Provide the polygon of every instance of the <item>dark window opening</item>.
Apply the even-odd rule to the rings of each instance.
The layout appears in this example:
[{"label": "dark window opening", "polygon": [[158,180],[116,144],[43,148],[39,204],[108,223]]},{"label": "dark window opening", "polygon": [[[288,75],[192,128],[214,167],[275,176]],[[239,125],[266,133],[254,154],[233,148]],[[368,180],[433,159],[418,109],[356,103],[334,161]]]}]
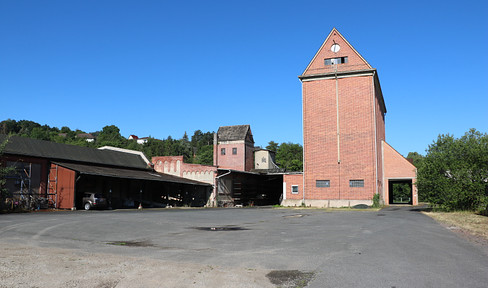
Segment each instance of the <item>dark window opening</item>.
[{"label": "dark window opening", "polygon": [[348,57],[347,56],[343,57],[331,58],[325,59],[325,65],[330,65],[343,64],[348,63]]},{"label": "dark window opening", "polygon": [[330,187],[330,180],[316,180],[316,187]]},{"label": "dark window opening", "polygon": [[225,148],[221,148],[221,155],[226,155],[226,153]]},{"label": "dark window opening", "polygon": [[233,155],[237,155],[237,148],[232,148],[232,153]]},{"label": "dark window opening", "polygon": [[293,185],[291,186],[292,192],[291,190],[292,194],[298,194],[299,192],[298,185]]}]

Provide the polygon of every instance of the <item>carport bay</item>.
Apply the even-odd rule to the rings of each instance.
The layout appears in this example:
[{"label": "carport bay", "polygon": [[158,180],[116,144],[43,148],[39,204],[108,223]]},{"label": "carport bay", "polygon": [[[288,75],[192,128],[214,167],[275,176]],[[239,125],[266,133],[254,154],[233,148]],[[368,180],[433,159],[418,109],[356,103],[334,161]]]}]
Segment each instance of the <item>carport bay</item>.
[{"label": "carport bay", "polygon": [[[82,199],[84,192],[98,192],[108,199],[110,208],[136,208],[140,204],[145,207],[188,206],[197,207],[204,206],[207,202],[211,192],[211,185],[170,175],[141,170],[100,167],[78,164],[56,162],[52,164],[50,178],[64,181],[51,182],[50,186],[55,186],[58,197],[59,209],[72,206],[78,209],[83,207]],[[61,173],[64,177],[58,177]],[[59,174],[54,177],[54,173]]]}]

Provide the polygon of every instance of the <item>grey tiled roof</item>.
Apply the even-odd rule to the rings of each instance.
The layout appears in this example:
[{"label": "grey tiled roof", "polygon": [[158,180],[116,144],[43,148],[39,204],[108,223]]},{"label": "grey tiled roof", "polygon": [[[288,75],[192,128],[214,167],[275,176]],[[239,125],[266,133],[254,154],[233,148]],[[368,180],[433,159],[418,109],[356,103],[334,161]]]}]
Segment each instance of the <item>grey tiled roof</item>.
[{"label": "grey tiled roof", "polygon": [[251,134],[251,138],[252,140],[252,136],[250,129],[250,125],[236,125],[232,126],[225,126],[219,127],[218,134],[218,140],[221,141],[228,141],[245,140],[248,133],[250,133]]},{"label": "grey tiled roof", "polygon": [[[51,160],[61,160],[63,161],[94,164],[116,167],[150,170],[147,164],[142,157],[136,154],[122,152],[110,150],[100,150],[98,149],[58,143],[28,138],[25,137],[11,136],[5,148],[4,153],[6,154],[45,158]],[[0,145],[8,136],[0,134]]]}]

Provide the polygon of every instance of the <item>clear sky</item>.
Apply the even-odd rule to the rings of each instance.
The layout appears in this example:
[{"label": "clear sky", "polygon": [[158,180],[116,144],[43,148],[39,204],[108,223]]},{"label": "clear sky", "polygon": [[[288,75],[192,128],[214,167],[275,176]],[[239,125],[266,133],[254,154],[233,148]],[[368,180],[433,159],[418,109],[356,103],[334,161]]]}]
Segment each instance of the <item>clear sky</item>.
[{"label": "clear sky", "polygon": [[386,116],[386,140],[405,157],[411,150],[421,153],[441,134],[449,133],[459,137],[472,127],[484,133],[488,130],[488,0],[471,1],[265,1],[143,1],[65,0],[53,1],[0,0],[0,119],[29,120],[60,128],[64,126],[89,132],[101,130],[105,125],[117,125],[125,138],[132,134],[163,139],[168,137],[181,138],[186,130],[190,137],[195,130],[216,131],[219,126],[250,124],[257,145],[266,146],[269,141],[302,143],[301,83],[298,78],[334,26],[378,72],[388,112]]}]

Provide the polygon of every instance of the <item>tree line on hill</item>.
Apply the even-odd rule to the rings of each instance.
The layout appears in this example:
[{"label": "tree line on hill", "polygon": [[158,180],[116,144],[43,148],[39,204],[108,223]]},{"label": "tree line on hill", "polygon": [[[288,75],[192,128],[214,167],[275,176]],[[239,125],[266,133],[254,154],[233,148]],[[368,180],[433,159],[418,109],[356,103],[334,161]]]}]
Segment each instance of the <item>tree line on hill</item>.
[{"label": "tree line on hill", "polygon": [[[120,134],[120,129],[114,125],[104,126],[102,130],[88,133],[82,130],[73,130],[65,126],[61,128],[52,127],[27,120],[15,121],[17,120],[8,119],[0,122],[0,133],[14,135],[59,143],[75,145],[96,148],[104,146],[110,146],[134,150],[141,151],[150,159],[155,156],[184,156],[185,163],[190,163],[206,165],[213,165],[213,136],[214,132],[203,132],[200,130],[196,130],[191,137],[185,132],[181,139],[174,139],[170,136],[163,140],[148,137],[146,143],[142,144],[138,144],[136,140],[129,140]],[[279,144],[271,140],[266,149],[276,152],[276,161],[279,166],[287,171],[302,171],[303,163],[302,153],[303,149],[301,145],[288,142]],[[94,136],[94,141],[90,142],[85,138],[87,133]]]},{"label": "tree line on hill", "polygon": [[[101,131],[87,133],[81,130],[73,130],[65,126],[60,129],[56,127],[52,127],[27,120],[16,121],[16,120],[9,119],[0,122],[0,133],[20,136],[66,144],[97,148],[104,146],[110,146],[134,150],[141,151],[150,159],[154,156],[184,156],[184,162],[208,165],[213,165],[213,132],[203,132],[200,130],[195,131],[190,141],[186,131],[181,139],[174,139],[170,136],[163,140],[148,137],[147,142],[142,145],[137,143],[136,139],[130,140],[122,136],[118,127],[114,125],[110,125],[103,127]],[[87,141],[86,134],[89,134],[94,137],[94,141]]]}]

